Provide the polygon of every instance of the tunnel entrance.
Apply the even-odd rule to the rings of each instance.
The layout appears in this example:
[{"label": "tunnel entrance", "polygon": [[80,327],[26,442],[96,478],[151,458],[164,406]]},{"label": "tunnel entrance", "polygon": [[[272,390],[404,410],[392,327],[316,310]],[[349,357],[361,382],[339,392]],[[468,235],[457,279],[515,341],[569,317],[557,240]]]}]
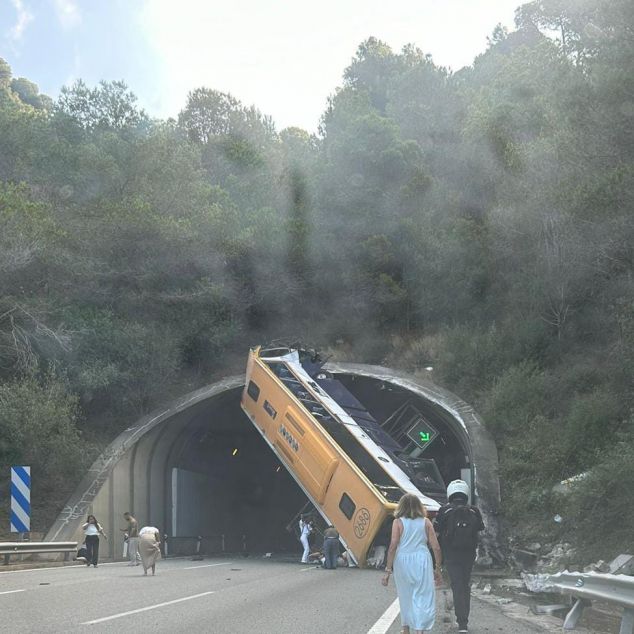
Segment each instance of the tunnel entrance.
[{"label": "tunnel entrance", "polygon": [[275,552],[297,550],[297,539],[287,526],[307,501],[306,497],[240,409],[241,388],[235,388],[217,400],[212,412],[204,412],[191,422],[186,432],[186,441],[174,451],[170,460],[168,498],[166,507],[169,511],[164,521],[174,548],[178,548],[181,541],[201,534],[205,539],[205,548],[221,550],[219,538],[223,536],[225,550],[230,552],[249,551],[271,551]]},{"label": "tunnel entrance", "polygon": [[[448,412],[438,405],[403,387],[370,377],[347,374],[338,374],[337,378],[341,381],[381,424],[384,430],[403,447],[403,456],[416,467],[416,458],[420,463],[417,473],[411,480],[428,495],[443,503],[446,501],[446,485],[453,480],[462,479],[471,484],[473,480],[472,475],[470,451],[466,437],[461,432],[461,428]],[[434,462],[442,480],[441,487],[435,487],[432,480],[438,480],[431,472],[430,460]],[[421,430],[432,442],[418,442],[413,432]]]},{"label": "tunnel entrance", "polygon": [[[183,397],[164,410],[145,417],[122,433],[91,467],[47,535],[47,540],[82,540],[81,526],[89,512],[96,515],[109,535],[121,535],[124,511],[131,511],[142,525],[155,526],[174,541],[189,539],[190,550],[196,536],[208,537],[209,550],[232,552],[298,552],[300,546],[294,533],[296,517],[309,500],[275,456],[239,406],[245,377],[230,377]],[[471,408],[449,392],[402,377],[385,368],[347,364],[329,364],[328,368],[399,444],[407,458],[421,463],[420,476],[425,477],[424,461],[434,461],[441,484],[435,492],[425,493],[443,502],[445,484],[455,478],[472,479],[481,510],[491,517],[490,525],[494,541],[499,490],[495,447]],[[106,543],[111,558],[122,558],[122,545],[113,540]],[[437,434],[424,448],[415,442],[419,432]]]},{"label": "tunnel entrance", "polygon": [[[226,551],[284,552],[298,550],[294,519],[309,500],[240,409],[241,388],[234,388],[215,400],[213,411],[203,411],[190,422],[182,434],[184,441],[176,444],[169,458],[166,516],[163,523],[174,545],[198,535],[205,537],[205,548],[217,550],[221,535]],[[441,502],[445,501],[446,484],[453,479],[461,478],[471,481],[469,455],[442,408],[401,387],[373,378],[342,374],[336,376],[403,448],[403,458],[414,464],[415,471],[412,480],[422,491]],[[434,434],[430,443],[418,443],[410,436],[413,428],[423,428]]]}]

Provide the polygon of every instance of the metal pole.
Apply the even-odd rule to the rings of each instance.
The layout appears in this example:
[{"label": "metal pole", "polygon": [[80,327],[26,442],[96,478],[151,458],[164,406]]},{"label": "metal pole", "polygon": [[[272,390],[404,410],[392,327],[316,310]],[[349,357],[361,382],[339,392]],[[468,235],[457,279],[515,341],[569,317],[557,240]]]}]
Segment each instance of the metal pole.
[{"label": "metal pole", "polygon": [[568,613],[564,621],[563,628],[565,630],[570,630],[575,629],[575,627],[581,617],[584,607],[588,606],[589,602],[583,599],[577,599],[571,610]]},{"label": "metal pole", "polygon": [[624,608],[619,634],[633,634],[634,630],[634,608]]}]

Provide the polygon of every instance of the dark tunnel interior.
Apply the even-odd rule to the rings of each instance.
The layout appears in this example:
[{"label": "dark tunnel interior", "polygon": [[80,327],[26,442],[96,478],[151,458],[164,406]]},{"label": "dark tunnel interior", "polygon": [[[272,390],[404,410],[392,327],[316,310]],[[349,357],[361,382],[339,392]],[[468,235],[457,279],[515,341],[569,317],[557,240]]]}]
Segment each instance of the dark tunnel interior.
[{"label": "dark tunnel interior", "polygon": [[[171,487],[171,508],[176,510],[171,519],[173,535],[182,537],[195,535],[212,536],[224,535],[227,551],[239,551],[245,546],[248,551],[279,551],[297,550],[297,541],[294,533],[287,530],[287,526],[308,501],[304,493],[283,466],[240,408],[241,389],[233,390],[214,401],[214,409],[200,416],[193,425],[187,440],[172,466],[185,472],[185,486],[175,494],[175,486]],[[184,496],[182,500],[174,502],[177,496]]]}]

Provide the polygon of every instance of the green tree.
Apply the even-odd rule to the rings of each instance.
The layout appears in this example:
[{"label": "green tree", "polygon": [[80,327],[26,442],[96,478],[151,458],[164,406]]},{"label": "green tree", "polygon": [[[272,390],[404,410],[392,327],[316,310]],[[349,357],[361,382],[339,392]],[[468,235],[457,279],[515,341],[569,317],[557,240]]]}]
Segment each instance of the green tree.
[{"label": "green tree", "polygon": [[63,87],[56,105],[59,113],[68,117],[84,129],[88,131],[101,130],[116,130],[133,129],[147,123],[147,114],[136,106],[137,97],[131,92],[123,81],[101,81],[97,87],[89,88],[82,80],[78,80],[72,85]]}]

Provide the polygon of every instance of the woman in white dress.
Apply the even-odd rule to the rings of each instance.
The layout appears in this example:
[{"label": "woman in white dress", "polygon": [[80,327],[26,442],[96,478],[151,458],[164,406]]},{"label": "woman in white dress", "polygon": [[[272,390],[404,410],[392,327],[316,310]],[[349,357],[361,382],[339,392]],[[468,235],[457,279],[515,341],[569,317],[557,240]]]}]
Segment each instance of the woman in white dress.
[{"label": "woman in white dress", "polygon": [[[402,629],[402,634],[421,634],[432,629],[435,618],[435,582],[440,583],[441,550],[433,527],[426,515],[426,510],[418,497],[412,494],[406,494],[399,501],[392,527],[391,543],[388,550],[386,570],[382,582],[386,587],[393,570],[399,600]],[[435,569],[432,560],[430,546],[434,553]]]}]

